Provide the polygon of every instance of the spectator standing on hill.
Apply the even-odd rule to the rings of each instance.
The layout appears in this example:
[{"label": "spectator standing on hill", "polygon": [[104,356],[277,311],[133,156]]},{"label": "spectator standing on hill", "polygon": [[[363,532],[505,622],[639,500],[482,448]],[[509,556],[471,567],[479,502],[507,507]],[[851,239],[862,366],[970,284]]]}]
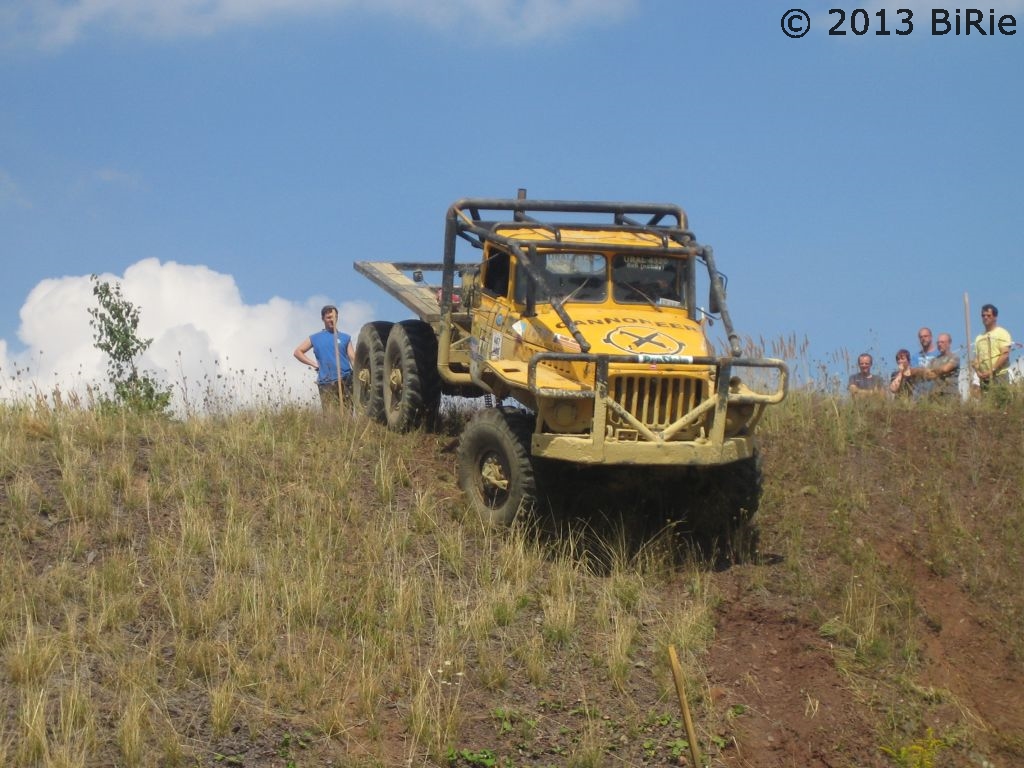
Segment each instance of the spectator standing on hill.
[{"label": "spectator standing on hill", "polygon": [[[317,371],[317,382],[322,408],[326,411],[331,408],[338,408],[341,400],[339,389],[339,377],[347,397],[351,391],[352,368],[351,363],[354,353],[351,337],[337,330],[338,310],[332,304],[322,307],[321,313],[324,329],[311,335],[300,343],[293,352],[294,358]],[[312,349],[315,359],[311,360],[306,354]]]},{"label": "spectator standing on hill", "polygon": [[859,372],[850,376],[848,382],[848,390],[852,396],[857,397],[868,395],[883,395],[885,391],[885,386],[882,378],[873,374],[871,370],[873,363],[873,357],[867,353],[863,353],[857,357]]},{"label": "spectator standing on hill", "polygon": [[913,377],[914,392],[917,397],[927,396],[933,388],[933,380],[924,375],[939,353],[933,341],[933,335],[931,329],[927,327],[921,327],[918,333],[918,337],[921,347],[917,355],[916,361],[912,369]]},{"label": "spectator standing on hill", "polygon": [[998,310],[993,304],[984,304],[981,311],[981,316],[985,331],[974,339],[974,358],[973,367],[978,379],[982,392],[986,391],[994,385],[1005,384],[1009,379],[1009,354],[1013,342],[1009,332],[997,324]]},{"label": "spectator standing on hill", "polygon": [[899,349],[896,354],[897,369],[890,377],[889,391],[897,397],[912,397],[914,393],[914,370],[911,365],[911,356],[908,349]]},{"label": "spectator standing on hill", "polygon": [[959,384],[960,358],[951,348],[951,335],[947,333],[939,333],[937,343],[939,354],[930,361],[922,376],[923,380],[931,384],[929,396],[936,399],[945,399],[959,397]]}]

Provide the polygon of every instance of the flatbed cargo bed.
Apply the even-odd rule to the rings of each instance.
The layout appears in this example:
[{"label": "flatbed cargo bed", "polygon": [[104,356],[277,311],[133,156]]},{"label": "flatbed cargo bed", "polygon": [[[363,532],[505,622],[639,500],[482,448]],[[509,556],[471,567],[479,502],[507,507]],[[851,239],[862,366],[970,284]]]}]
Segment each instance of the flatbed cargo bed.
[{"label": "flatbed cargo bed", "polygon": [[[356,261],[354,265],[355,270],[365,276],[382,288],[389,294],[414,312],[418,318],[432,325],[436,325],[441,319],[440,293],[442,285],[428,283],[423,278],[423,273],[434,272],[443,272],[444,263]],[[457,269],[471,269],[477,265],[457,265]],[[421,279],[414,279],[417,274]]]}]

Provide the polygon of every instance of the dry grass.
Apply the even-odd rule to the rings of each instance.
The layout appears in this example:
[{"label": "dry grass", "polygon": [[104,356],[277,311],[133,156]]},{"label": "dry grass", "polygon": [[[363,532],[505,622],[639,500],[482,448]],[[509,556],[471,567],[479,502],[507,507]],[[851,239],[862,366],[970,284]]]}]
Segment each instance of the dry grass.
[{"label": "dry grass", "polygon": [[[615,765],[660,760],[680,750],[681,731],[665,649],[675,644],[684,665],[706,750],[728,765],[727,721],[716,709],[706,666],[724,588],[710,564],[675,554],[660,540],[634,545],[612,535],[592,557],[592,535],[548,537],[527,529],[494,531],[467,519],[440,436],[390,434],[357,419],[323,419],[318,412],[283,407],[174,421],[37,404],[0,407],[0,584],[0,764],[38,766],[243,764],[248,765],[469,765],[486,750],[505,756],[505,765]],[[921,607],[912,572],[886,549],[903,540],[936,577],[953,577],[971,599],[985,605],[1024,659],[1024,603],[1019,586],[1024,554],[1020,400],[914,411],[887,403],[863,404],[796,393],[764,423],[768,480],[762,510],[765,537],[778,565],[744,567],[744,589],[759,600],[785,595],[836,649],[835,663],[870,710],[882,689],[901,690],[909,703],[887,719],[922,736],[926,706],[910,686],[921,660]],[[883,503],[894,511],[891,531],[865,531],[861,522]],[[983,727],[966,717],[958,738],[976,749]],[[893,727],[868,735],[877,744],[910,744]]]}]

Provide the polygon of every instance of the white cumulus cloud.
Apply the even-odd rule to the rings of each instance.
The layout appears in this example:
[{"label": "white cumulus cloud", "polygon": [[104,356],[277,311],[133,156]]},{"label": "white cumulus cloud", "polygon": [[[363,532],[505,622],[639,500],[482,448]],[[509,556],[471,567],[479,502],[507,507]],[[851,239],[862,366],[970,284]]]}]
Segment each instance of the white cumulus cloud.
[{"label": "white cumulus cloud", "polygon": [[[174,392],[176,409],[312,402],[315,395],[315,373],[292,358],[292,351],[303,338],[320,329],[320,309],[331,297],[315,296],[300,304],[275,297],[263,304],[245,304],[233,277],[201,266],[145,259],[129,267],[122,276],[100,275],[100,280],[119,283],[124,297],[140,310],[139,337],[153,340],[141,363]],[[56,388],[66,395],[73,392],[85,397],[87,389],[106,386],[106,359],[95,346],[88,308],[97,306],[89,275],[45,279],[31,291],[20,312],[19,337],[27,349],[13,356],[5,339],[0,341],[0,399],[14,400],[38,394],[50,397]],[[338,303],[341,329],[355,335],[362,324],[372,319],[373,307],[365,302]]]},{"label": "white cumulus cloud", "polygon": [[456,25],[477,25],[482,32],[501,35],[494,40],[530,40],[557,34],[572,26],[609,23],[631,12],[639,0],[220,0],[33,0],[0,12],[0,25],[6,38],[24,41],[47,48],[61,48],[98,29],[122,34],[164,38],[209,35],[231,26],[270,22],[276,19],[320,16],[354,10],[389,14],[397,18],[422,20],[438,28],[450,28]]}]

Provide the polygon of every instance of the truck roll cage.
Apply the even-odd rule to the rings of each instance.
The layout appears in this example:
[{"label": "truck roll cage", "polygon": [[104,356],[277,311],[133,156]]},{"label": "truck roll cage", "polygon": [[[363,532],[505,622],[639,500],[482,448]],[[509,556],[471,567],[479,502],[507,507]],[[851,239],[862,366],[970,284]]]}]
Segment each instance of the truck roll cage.
[{"label": "truck roll cage", "polygon": [[[698,245],[688,226],[686,214],[679,205],[655,203],[533,200],[525,198],[525,190],[520,189],[517,199],[463,198],[449,206],[446,218],[442,282],[439,300],[442,316],[450,318],[453,309],[456,239],[461,238],[480,250],[486,242],[498,245],[516,256],[517,260],[536,284],[545,285],[545,277],[535,264],[538,250],[566,251],[580,249],[580,242],[568,244],[562,240],[562,230],[587,231],[612,231],[631,234],[656,236],[660,244],[647,247],[617,243],[586,242],[587,249],[692,257],[701,260],[708,270],[712,308],[721,316],[733,358],[742,356],[742,348],[727,307],[724,280],[715,265],[712,247]],[[533,213],[579,213],[608,216],[608,220],[569,224],[544,221],[534,217]],[[560,300],[552,300],[552,308],[585,354],[591,348]],[[504,233],[511,228],[535,233],[538,228],[551,231],[551,239],[519,238]],[[513,222],[485,220],[481,213],[504,212],[513,213]],[[526,315],[535,313],[534,291],[528,291]],[[645,223],[635,217],[648,217]]]}]

